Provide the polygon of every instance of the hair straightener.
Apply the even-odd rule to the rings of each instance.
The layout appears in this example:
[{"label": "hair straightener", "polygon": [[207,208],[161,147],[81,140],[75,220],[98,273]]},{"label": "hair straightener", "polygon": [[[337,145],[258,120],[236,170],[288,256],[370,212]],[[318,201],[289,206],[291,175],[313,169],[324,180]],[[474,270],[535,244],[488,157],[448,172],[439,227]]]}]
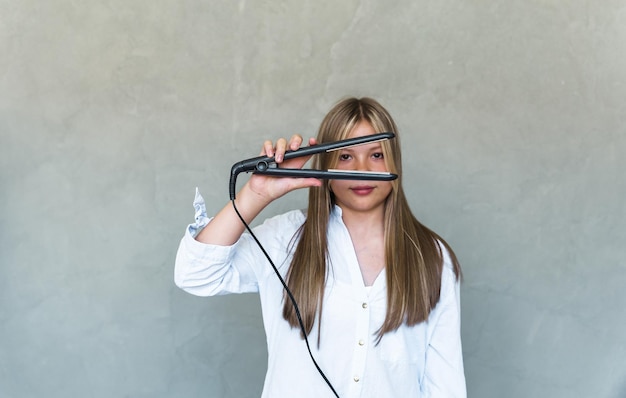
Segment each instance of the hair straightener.
[{"label": "hair straightener", "polygon": [[[235,197],[237,175],[243,172],[249,172],[276,177],[293,177],[327,179],[383,181],[388,181],[396,179],[398,175],[387,172],[376,172],[341,170],[324,170],[280,168],[275,161],[274,157],[264,156],[260,156],[236,162],[231,168],[230,183],[230,198],[232,201]],[[292,151],[286,151],[284,155],[285,160],[327,152],[338,150],[345,148],[394,138],[396,134],[389,132],[385,132],[376,134],[309,146]]]}]

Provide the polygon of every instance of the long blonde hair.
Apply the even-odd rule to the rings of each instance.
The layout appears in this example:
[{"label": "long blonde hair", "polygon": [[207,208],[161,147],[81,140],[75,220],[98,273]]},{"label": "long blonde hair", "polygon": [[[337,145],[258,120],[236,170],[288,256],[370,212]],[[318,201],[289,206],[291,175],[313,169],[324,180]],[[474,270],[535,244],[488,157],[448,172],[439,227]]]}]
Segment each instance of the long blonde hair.
[{"label": "long blonde hair", "polygon": [[[387,311],[385,320],[376,333],[378,342],[385,333],[395,330],[404,323],[409,326],[425,321],[439,300],[443,265],[442,244],[450,255],[457,278],[461,275],[460,266],[452,250],[442,238],[422,224],[413,216],[402,187],[402,168],[400,144],[395,123],[385,108],[372,98],[348,98],[335,105],[321,122],[317,138],[319,143],[334,141],[347,138],[354,127],[361,121],[368,122],[376,132],[396,132],[396,138],[382,142],[383,153],[388,171],[399,175],[398,179],[392,182],[392,191],[385,201],[384,221],[385,259],[387,290]],[[316,319],[320,327],[327,270],[328,249],[327,240],[327,229],[334,198],[326,179],[321,187],[314,187],[309,189],[309,202],[306,221],[299,230],[298,241],[287,276],[287,284],[298,304],[307,336],[311,331]],[[326,169],[336,166],[339,150],[317,156],[313,160],[313,168]],[[289,300],[284,300],[283,316],[293,328],[299,325],[295,310]]]}]

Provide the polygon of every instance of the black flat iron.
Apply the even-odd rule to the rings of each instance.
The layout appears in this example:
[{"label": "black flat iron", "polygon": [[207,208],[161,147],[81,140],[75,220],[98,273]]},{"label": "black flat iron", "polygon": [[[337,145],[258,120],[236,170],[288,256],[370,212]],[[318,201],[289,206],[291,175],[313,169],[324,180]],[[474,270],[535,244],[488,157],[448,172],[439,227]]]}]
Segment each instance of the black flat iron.
[{"label": "black flat iron", "polygon": [[[389,181],[397,179],[399,175],[386,172],[375,172],[361,171],[339,170],[332,169],[326,170],[304,169],[280,168],[273,157],[265,156],[260,156],[236,162],[231,169],[229,193],[232,201],[235,197],[237,175],[243,172],[249,172],[276,177],[289,177],[347,180]],[[396,134],[389,132],[375,134],[303,147],[297,150],[285,152],[284,159],[286,160],[304,156],[308,156],[324,152],[329,152],[345,148],[394,138]]]}]

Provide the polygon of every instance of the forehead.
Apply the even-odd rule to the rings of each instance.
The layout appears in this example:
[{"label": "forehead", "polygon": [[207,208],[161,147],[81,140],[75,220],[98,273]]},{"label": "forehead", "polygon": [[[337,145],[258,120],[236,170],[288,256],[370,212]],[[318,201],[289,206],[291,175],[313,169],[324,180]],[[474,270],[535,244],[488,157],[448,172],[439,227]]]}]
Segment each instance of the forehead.
[{"label": "forehead", "polygon": [[353,138],[365,136],[370,135],[372,135],[376,133],[375,129],[371,126],[371,124],[366,121],[360,121],[359,123],[355,125],[353,129],[349,133],[347,138]]}]

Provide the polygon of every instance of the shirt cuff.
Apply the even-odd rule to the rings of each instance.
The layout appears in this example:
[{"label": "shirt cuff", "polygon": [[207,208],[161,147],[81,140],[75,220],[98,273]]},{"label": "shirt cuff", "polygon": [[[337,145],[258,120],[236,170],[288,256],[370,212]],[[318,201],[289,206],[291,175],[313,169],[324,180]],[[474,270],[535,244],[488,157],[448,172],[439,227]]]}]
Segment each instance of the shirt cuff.
[{"label": "shirt cuff", "polygon": [[193,204],[195,211],[195,222],[188,225],[188,231],[191,236],[195,238],[202,229],[209,223],[210,219],[207,215],[206,210],[206,205],[204,200],[197,187],[196,188],[195,196]]}]

